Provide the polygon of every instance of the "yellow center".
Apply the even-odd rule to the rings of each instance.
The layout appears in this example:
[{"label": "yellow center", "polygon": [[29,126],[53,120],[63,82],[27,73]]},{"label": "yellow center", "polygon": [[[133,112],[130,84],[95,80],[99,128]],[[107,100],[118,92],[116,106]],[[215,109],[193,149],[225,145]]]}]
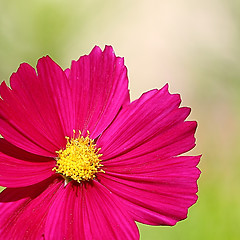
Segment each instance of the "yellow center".
[{"label": "yellow center", "polygon": [[[67,181],[74,180],[80,183],[82,181],[87,180],[91,180],[95,178],[97,172],[105,172],[101,168],[103,165],[99,163],[101,162],[100,157],[103,155],[98,153],[101,148],[96,148],[96,144],[94,144],[94,140],[89,138],[89,131],[87,137],[81,136],[81,132],[79,130],[79,135],[77,138],[73,137],[73,138],[66,137],[67,140],[66,149],[64,150],[57,151],[58,157],[55,159],[57,160],[56,167],[53,168],[53,170],[62,175]],[[75,135],[75,129],[74,132],[74,137]]]}]

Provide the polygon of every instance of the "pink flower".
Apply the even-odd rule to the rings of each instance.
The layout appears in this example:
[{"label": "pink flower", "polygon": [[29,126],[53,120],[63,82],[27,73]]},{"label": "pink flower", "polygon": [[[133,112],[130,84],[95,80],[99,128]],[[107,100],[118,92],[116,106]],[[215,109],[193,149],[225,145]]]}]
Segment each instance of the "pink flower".
[{"label": "pink flower", "polygon": [[3,137],[0,141],[0,185],[7,187],[0,195],[0,239],[44,239],[48,240],[63,239],[73,240],[96,239],[139,239],[139,233],[135,221],[152,225],[174,225],[179,221],[186,218],[188,209],[197,199],[197,182],[200,172],[196,166],[201,156],[182,156],[182,154],[192,149],[195,145],[194,135],[197,123],[193,121],[185,121],[190,112],[190,108],[180,107],[180,95],[168,93],[168,85],[159,90],[152,90],[144,94],[138,99],[130,103],[127,72],[123,59],[115,56],[112,47],[107,46],[103,52],[96,46],[90,54],[72,62],[71,68],[64,71],[48,57],[41,58],[37,65],[37,72],[29,65],[25,63],[21,64],[17,72],[12,75],[10,81],[11,89],[3,82],[0,88],[0,133]]}]

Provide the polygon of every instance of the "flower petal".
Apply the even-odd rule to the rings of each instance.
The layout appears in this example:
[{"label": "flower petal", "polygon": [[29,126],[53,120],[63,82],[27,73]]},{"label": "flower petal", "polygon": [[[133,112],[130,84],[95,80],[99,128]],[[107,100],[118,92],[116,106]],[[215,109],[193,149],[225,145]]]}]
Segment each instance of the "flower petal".
[{"label": "flower petal", "polygon": [[196,128],[196,122],[184,121],[190,112],[190,108],[179,108],[180,102],[179,95],[171,95],[168,91],[167,85],[160,90],[153,90],[144,94],[140,98],[129,105],[124,107],[110,126],[100,137],[97,142],[98,147],[101,147],[103,169],[106,173],[98,173],[98,180],[112,192],[121,197],[123,202],[132,214],[135,220],[143,223],[155,225],[173,225],[178,221],[185,218],[189,207],[196,201],[197,183],[196,183],[199,176],[199,171],[196,166],[200,157],[175,157],[190,150],[195,146],[195,140],[194,136]]},{"label": "flower petal", "polygon": [[51,157],[55,157],[55,151],[61,149],[65,146],[66,142],[65,136],[72,136],[74,130],[81,130],[84,135],[89,130],[91,134],[91,139],[97,137],[110,124],[124,104],[129,103],[129,97],[127,71],[122,58],[116,57],[112,48],[107,46],[103,52],[99,47],[95,47],[89,55],[81,57],[78,61],[73,61],[71,69],[63,70],[47,56],[42,58],[38,62],[37,67],[38,75],[30,65],[22,63],[17,72],[12,75],[10,83],[11,89],[4,83],[1,84],[0,91],[2,99],[0,99],[0,132],[6,140],[19,147],[32,153]]},{"label": "flower petal", "polygon": [[125,68],[123,58],[116,57],[111,46],[106,46],[103,53],[99,47],[95,47],[89,55],[81,57],[78,61],[73,61],[69,75],[75,107],[74,115],[75,123],[75,130],[81,130],[84,136],[87,130],[89,130],[91,138],[93,139],[100,135],[105,128],[110,124],[123,105],[130,102],[129,101],[128,80],[126,66]]},{"label": "flower petal", "polygon": [[61,188],[57,193],[57,197],[49,212],[46,224],[46,239],[65,239],[74,240],[113,239],[125,240],[126,239],[139,239],[139,234],[136,225],[123,206],[113,194],[112,194],[104,187],[96,181],[84,183],[81,185],[75,185],[70,182],[65,188]]},{"label": "flower petal", "polygon": [[103,154],[102,158],[104,166],[111,164],[119,161],[121,155],[124,155],[123,159],[131,159],[138,156],[152,152],[154,152],[162,157],[176,156],[192,149],[195,145],[195,140],[194,135],[196,127],[196,122],[183,122],[190,113],[190,108],[179,108],[180,100],[179,95],[172,95],[168,93],[167,85],[158,91],[154,90],[144,94],[141,98],[135,101],[129,105],[123,108],[114,121],[104,133],[100,137],[97,142],[98,147],[100,147]]},{"label": "flower petal", "polygon": [[100,173],[98,176],[99,181],[113,193],[120,197],[134,219],[139,222],[154,225],[173,225],[177,222],[187,217],[188,208],[196,202],[197,198],[197,179],[199,178],[200,172],[196,166],[200,160],[200,156],[193,157],[191,156],[172,157],[167,159],[162,160],[155,156],[155,158],[151,155],[151,161],[143,156],[138,159],[135,159],[135,163],[129,164],[127,170],[127,164],[123,166],[119,164],[118,169],[122,169],[122,173],[112,172]]},{"label": "flower petal", "polygon": [[49,101],[51,101],[52,109],[55,110],[54,117],[59,120],[59,124],[58,128],[62,128],[63,136],[71,136],[74,128],[74,104],[73,106],[75,100],[72,95],[72,91],[69,80],[64,72],[49,56],[41,58],[38,62],[37,67],[38,77],[40,82],[42,82],[43,87],[46,91],[46,95],[49,96]]},{"label": "flower petal", "polygon": [[0,167],[1,171],[0,174],[0,186],[11,187],[22,187],[31,185],[42,181],[48,178],[55,173],[51,170],[55,165],[55,160],[51,158],[44,157],[32,154],[25,151],[16,147],[5,140],[0,138]]},{"label": "flower petal", "polygon": [[63,185],[63,181],[59,181],[59,179],[50,178],[42,182],[28,187],[18,188],[8,188],[3,191],[0,195],[0,233],[1,239],[10,239],[14,240],[23,239],[44,239],[44,231],[47,213],[55,197],[56,192],[58,191],[59,187]]},{"label": "flower petal", "polygon": [[[55,151],[60,149],[66,143],[64,132],[62,129],[62,124],[59,118],[59,111],[54,101],[59,91],[52,89],[48,86],[49,78],[42,78],[42,72],[40,77],[37,76],[35,71],[29,64],[21,64],[17,72],[12,75],[10,81],[11,89],[7,87],[4,81],[1,85],[0,92],[2,98],[0,101],[0,132],[4,137],[7,140],[13,144],[27,151],[37,154],[47,156],[56,156]],[[48,57],[39,60],[39,65],[43,65],[42,62],[48,63],[56,75],[55,77],[61,82],[66,81],[66,77],[57,72],[56,67],[61,72],[60,68],[56,66]],[[55,84],[54,88],[59,90],[59,84]]]}]

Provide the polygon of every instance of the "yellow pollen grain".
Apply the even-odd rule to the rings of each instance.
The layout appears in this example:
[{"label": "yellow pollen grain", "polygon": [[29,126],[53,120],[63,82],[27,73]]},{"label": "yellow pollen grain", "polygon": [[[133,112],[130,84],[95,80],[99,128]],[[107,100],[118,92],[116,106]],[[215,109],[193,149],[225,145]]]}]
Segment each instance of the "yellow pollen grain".
[{"label": "yellow pollen grain", "polygon": [[89,138],[89,131],[87,137],[81,136],[81,132],[79,130],[79,136],[75,139],[75,130],[73,130],[74,135],[73,138],[66,137],[67,141],[66,148],[61,150],[57,151],[58,157],[56,158],[57,162],[55,167],[52,169],[57,173],[62,174],[64,178],[77,181],[78,182],[91,180],[95,178],[97,172],[105,172],[100,168],[104,165],[100,164],[101,161],[100,158],[103,154],[99,154],[100,148],[96,148],[96,144],[94,144],[94,140]]}]

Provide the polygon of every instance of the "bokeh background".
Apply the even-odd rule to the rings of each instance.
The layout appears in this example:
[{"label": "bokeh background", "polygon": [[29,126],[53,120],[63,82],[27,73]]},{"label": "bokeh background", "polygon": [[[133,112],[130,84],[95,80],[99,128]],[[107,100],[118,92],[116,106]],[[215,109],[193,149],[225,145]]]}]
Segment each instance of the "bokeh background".
[{"label": "bokeh background", "polygon": [[8,81],[12,72],[16,71],[21,62],[27,62],[35,66],[37,59],[44,55],[48,54],[64,68],[68,67],[72,59],[78,59],[80,55],[89,53],[95,44],[103,48],[105,44],[112,45],[117,55],[125,57],[130,83],[131,99],[136,99],[144,92],[153,88],[160,88],[168,81],[171,93],[180,93],[182,97],[182,105],[192,107],[192,113],[189,119],[198,121],[199,125],[197,132],[197,146],[191,154],[203,154],[202,160],[199,166],[202,172],[199,182],[199,199],[196,205],[190,208],[188,218],[173,227],[152,227],[139,224],[142,240],[175,239],[181,240],[224,239],[239,239],[240,233],[240,141],[239,137],[240,129],[240,58],[240,0],[234,0],[130,0],[113,1],[105,0],[0,0],[0,81]]}]

